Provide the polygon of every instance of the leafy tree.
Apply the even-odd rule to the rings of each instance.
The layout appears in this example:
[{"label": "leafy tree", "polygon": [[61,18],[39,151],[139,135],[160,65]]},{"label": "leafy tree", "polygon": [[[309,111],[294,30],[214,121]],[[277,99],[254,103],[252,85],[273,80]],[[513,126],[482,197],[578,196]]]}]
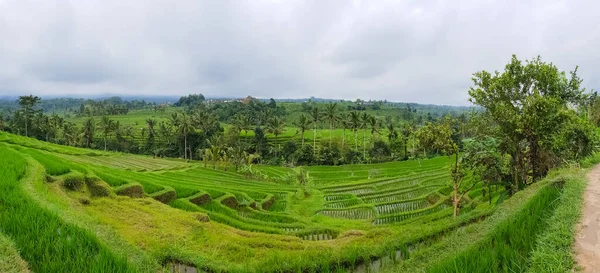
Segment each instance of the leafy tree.
[{"label": "leafy tree", "polygon": [[300,115],[297,122],[293,124],[296,126],[300,129],[301,133],[302,141],[302,146],[304,146],[305,140],[305,131],[309,129],[312,122],[311,121],[305,114],[300,114]]},{"label": "leafy tree", "polygon": [[[482,182],[484,186],[483,196],[485,196],[485,186],[487,186],[487,192],[491,194],[491,185],[501,183],[509,168],[507,158],[501,154],[499,147],[499,142],[496,138],[489,137],[474,138],[467,140],[465,147],[465,153],[462,159],[462,163],[469,167],[473,172]],[[489,195],[489,201],[491,205],[492,199]],[[507,185],[510,190],[510,183]]]},{"label": "leafy tree", "polygon": [[[543,62],[540,57],[524,63],[513,55],[512,59],[505,67],[504,71],[492,73],[485,71],[475,72],[473,79],[474,86],[469,91],[471,102],[482,107],[490,116],[494,123],[500,129],[497,138],[501,141],[502,152],[507,153],[511,156],[512,176],[515,190],[545,175],[550,168],[560,161],[555,153],[548,152],[558,150],[552,145],[557,144],[554,140],[562,129],[566,127],[573,116],[574,109],[583,105],[587,97],[580,85],[582,81],[577,75],[577,66],[569,77],[552,64]],[[568,144],[564,149],[573,149]]]},{"label": "leafy tree", "polygon": [[31,119],[35,112],[34,107],[39,103],[41,99],[36,96],[31,95],[27,96],[20,96],[19,99],[19,104],[21,107],[24,118],[25,136],[29,136],[28,131],[30,127]]},{"label": "leafy tree", "polygon": [[430,123],[428,124],[434,124],[432,128],[435,132],[437,137],[433,143],[433,147],[440,150],[445,154],[450,157],[454,156],[455,158],[453,166],[451,167],[451,171],[453,194],[452,200],[454,213],[453,214],[455,218],[458,214],[459,206],[462,199],[476,184],[475,182],[470,179],[466,180],[465,184],[465,178],[468,166],[463,166],[462,162],[459,158],[459,153],[460,153],[458,145],[452,140],[452,130],[451,125],[453,121],[447,116],[444,120],[436,124]]},{"label": "leafy tree", "polygon": [[370,157],[375,159],[375,160],[380,162],[384,160],[387,157],[391,156],[391,151],[390,147],[385,141],[381,140],[378,140],[373,143],[373,146],[370,151]]}]

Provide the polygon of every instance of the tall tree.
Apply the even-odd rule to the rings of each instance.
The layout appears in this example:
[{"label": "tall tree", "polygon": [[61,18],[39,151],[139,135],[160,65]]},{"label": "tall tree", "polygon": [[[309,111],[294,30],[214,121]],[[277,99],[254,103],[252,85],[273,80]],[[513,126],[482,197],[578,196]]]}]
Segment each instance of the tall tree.
[{"label": "tall tree", "polygon": [[311,121],[306,115],[302,113],[299,117],[296,123],[293,124],[296,126],[300,129],[301,133],[302,141],[302,147],[304,147],[305,139],[305,131],[309,129],[312,122]]},{"label": "tall tree", "polygon": [[403,145],[404,145],[404,158],[405,160],[408,159],[408,144],[410,137],[413,133],[413,128],[409,123],[405,123],[402,128],[401,132]]},{"label": "tall tree", "polygon": [[103,136],[104,144],[104,149],[106,152],[107,148],[107,140],[108,136],[112,133],[113,129],[113,120],[112,120],[107,116],[102,116],[102,117],[98,125],[101,132]]},{"label": "tall tree", "polygon": [[188,136],[190,132],[195,130],[193,121],[192,120],[188,115],[183,112],[181,112],[177,115],[178,119],[176,124],[178,125],[177,131],[180,135],[184,137],[184,159],[188,161],[188,147],[187,142]]},{"label": "tall tree", "polygon": [[345,138],[346,134],[345,133],[346,129],[351,128],[351,124],[349,119],[349,115],[345,112],[342,112],[338,117],[338,119],[343,129],[342,140],[342,151],[344,150],[345,146]]},{"label": "tall tree", "polygon": [[561,160],[554,151],[568,150],[572,148],[567,142],[560,145],[564,146],[558,149],[556,140],[561,132],[569,132],[564,129],[571,124],[573,119],[578,119],[575,111],[588,98],[581,87],[582,80],[577,76],[577,67],[571,72],[569,77],[552,64],[543,62],[540,57],[522,63],[514,54],[502,73],[498,72],[492,73],[485,71],[475,72],[473,79],[474,86],[469,89],[470,101],[476,105],[481,106],[491,117],[494,125],[498,125],[500,134],[496,137],[500,140],[503,151],[511,156],[512,176],[515,190],[544,176],[548,170]]},{"label": "tall tree", "polygon": [[268,122],[267,127],[267,131],[275,136],[275,139],[277,139],[278,135],[282,134],[285,130],[285,125],[283,121],[280,117],[274,116]]},{"label": "tall tree", "polygon": [[322,113],[319,107],[316,104],[311,108],[310,115],[312,119],[313,127],[313,155],[316,155],[316,132],[318,123],[321,121],[322,117]]},{"label": "tall tree", "polygon": [[93,143],[93,140],[95,128],[95,123],[93,119],[94,118],[89,118],[84,121],[83,126],[83,130],[82,134],[84,138],[85,143],[85,147],[90,148],[91,148],[91,144]]},{"label": "tall tree", "polygon": [[32,115],[33,117],[35,110],[34,111],[35,106],[42,100],[39,97],[31,95],[27,96],[20,96],[19,99],[19,105],[21,106],[24,117],[25,136],[29,136],[29,131]]},{"label": "tall tree", "polygon": [[360,126],[363,130],[363,159],[366,160],[366,134],[371,117],[365,112],[363,112],[361,116],[360,122]]},{"label": "tall tree", "polygon": [[[155,130],[156,120],[149,118],[147,119],[146,120],[147,130],[146,147],[146,151],[153,151],[155,140],[156,131]],[[153,155],[156,156],[156,154]]]},{"label": "tall tree", "polygon": [[350,113],[350,121],[351,127],[354,134],[355,144],[355,150],[358,150],[358,131],[360,130],[361,126],[361,121],[360,114],[356,111],[354,111]]},{"label": "tall tree", "polygon": [[337,112],[337,103],[334,103],[330,102],[326,107],[324,115],[324,119],[328,122],[330,131],[329,142],[331,146],[332,136],[333,130],[335,125],[339,120],[339,118]]}]

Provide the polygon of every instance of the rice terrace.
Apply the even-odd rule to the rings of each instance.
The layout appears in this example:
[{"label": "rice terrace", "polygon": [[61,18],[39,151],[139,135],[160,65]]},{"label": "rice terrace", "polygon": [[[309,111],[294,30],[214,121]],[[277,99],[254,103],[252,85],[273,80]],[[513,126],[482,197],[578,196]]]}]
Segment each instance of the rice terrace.
[{"label": "rice terrace", "polygon": [[[461,13],[489,10],[476,3],[455,2],[457,14],[437,14],[449,8],[439,4],[345,1],[325,3],[215,2],[140,3],[126,8],[127,3],[40,4],[0,0],[0,35],[8,38],[0,53],[10,63],[0,62],[0,273],[59,273],[68,272],[113,273],[237,272],[462,273],[543,273],[600,272],[600,98],[594,90],[594,65],[576,55],[544,45],[515,47],[516,54],[478,48],[493,30],[501,13],[491,21]],[[480,24],[487,27],[471,48],[462,41],[460,50],[453,49],[463,30],[472,30]],[[431,33],[422,25],[435,26],[435,44],[427,38]],[[437,57],[429,72],[423,70],[431,54]],[[544,16],[522,6],[523,13]],[[539,31],[528,26],[518,26],[531,33]],[[29,43],[46,45],[41,52]],[[117,12],[123,9],[132,10],[126,17]],[[523,37],[508,31],[505,38]],[[399,13],[410,23],[396,21]],[[587,44],[572,42],[568,46],[581,47]],[[28,25],[35,16],[36,27]]]}]

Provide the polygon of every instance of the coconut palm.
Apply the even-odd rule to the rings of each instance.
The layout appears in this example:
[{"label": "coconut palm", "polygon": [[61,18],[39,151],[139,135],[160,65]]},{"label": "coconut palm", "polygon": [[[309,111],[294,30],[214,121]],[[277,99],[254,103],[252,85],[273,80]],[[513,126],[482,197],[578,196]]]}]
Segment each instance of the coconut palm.
[{"label": "coconut palm", "polygon": [[245,114],[236,114],[234,122],[234,126],[240,131],[244,131],[245,132],[245,136],[247,137],[249,129],[250,131],[252,127],[252,121],[250,116]]},{"label": "coconut palm", "polygon": [[[194,123],[190,117],[186,114],[182,112],[178,113],[180,114],[177,114],[178,119],[176,123],[174,123],[178,125],[177,130],[177,131],[180,135],[184,137],[184,159],[186,160],[188,159],[188,155],[187,153],[188,149],[187,142],[187,138],[190,132],[195,130],[194,125]],[[190,153],[191,155],[191,150]]]},{"label": "coconut palm", "polygon": [[310,115],[312,119],[313,127],[313,155],[316,155],[316,134],[317,124],[321,121],[322,117],[322,114],[319,107],[316,105],[315,105],[311,108],[310,113]]},{"label": "coconut palm", "polygon": [[296,126],[300,129],[301,133],[302,141],[302,147],[304,147],[305,137],[305,131],[309,129],[312,122],[311,121],[305,114],[301,114],[299,117],[297,122],[293,124]]},{"label": "coconut palm", "polygon": [[108,136],[112,133],[113,129],[113,121],[107,116],[102,116],[102,117],[98,125],[101,132],[103,136],[104,144],[104,149],[106,152],[107,148],[107,140]]},{"label": "coconut palm", "polygon": [[341,125],[342,125],[343,130],[342,139],[342,150],[344,150],[345,144],[345,133],[346,129],[351,128],[352,125],[351,124],[349,116],[346,112],[342,112],[338,117],[338,121],[339,120]]},{"label": "coconut palm", "polygon": [[366,160],[366,133],[371,117],[365,112],[363,112],[361,116],[360,123],[360,125],[363,130],[363,159]]},{"label": "coconut palm", "polygon": [[324,115],[324,119],[329,123],[330,131],[330,136],[329,141],[331,145],[332,138],[332,134],[334,127],[335,123],[339,121],[339,118],[337,114],[337,103],[332,103],[330,102],[326,107]]},{"label": "coconut palm", "polygon": [[153,119],[146,119],[147,130],[146,149],[147,151],[151,151],[153,149],[155,136],[156,134],[155,128],[154,128],[157,122]]},{"label": "coconut palm", "polygon": [[93,118],[89,118],[84,121],[83,126],[83,130],[82,135],[84,138],[85,143],[85,147],[90,148],[93,141],[93,140],[95,125]]},{"label": "coconut palm", "polygon": [[281,118],[277,116],[273,116],[268,122],[267,125],[267,131],[275,136],[275,139],[277,139],[277,136],[281,134],[285,131],[285,124]]},{"label": "coconut palm", "polygon": [[369,119],[369,126],[371,129],[371,140],[375,139],[374,138],[375,133],[379,133],[379,132],[381,125],[379,121],[375,116],[371,116]]},{"label": "coconut palm", "polygon": [[355,144],[355,150],[359,149],[358,148],[358,131],[361,127],[361,120],[360,115],[358,112],[354,111],[350,113],[349,120],[350,125],[354,134]]}]

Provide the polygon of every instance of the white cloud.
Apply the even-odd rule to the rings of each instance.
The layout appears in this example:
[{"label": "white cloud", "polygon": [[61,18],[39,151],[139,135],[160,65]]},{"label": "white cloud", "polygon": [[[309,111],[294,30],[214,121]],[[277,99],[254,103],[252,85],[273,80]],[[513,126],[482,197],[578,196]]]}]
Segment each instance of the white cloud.
[{"label": "white cloud", "polygon": [[0,0],[0,96],[33,93],[41,95],[94,94],[179,95],[198,92],[211,96],[244,96],[248,94],[263,97],[310,97],[381,99],[460,105],[467,104],[467,91],[472,73],[479,70],[501,70],[513,53],[524,59],[539,55],[567,71],[579,64],[585,87],[594,88],[599,82],[593,78],[600,70],[596,49],[600,44],[600,22],[594,14],[596,3],[592,1],[354,1],[201,1],[184,0],[174,2],[154,1],[42,1]]}]

